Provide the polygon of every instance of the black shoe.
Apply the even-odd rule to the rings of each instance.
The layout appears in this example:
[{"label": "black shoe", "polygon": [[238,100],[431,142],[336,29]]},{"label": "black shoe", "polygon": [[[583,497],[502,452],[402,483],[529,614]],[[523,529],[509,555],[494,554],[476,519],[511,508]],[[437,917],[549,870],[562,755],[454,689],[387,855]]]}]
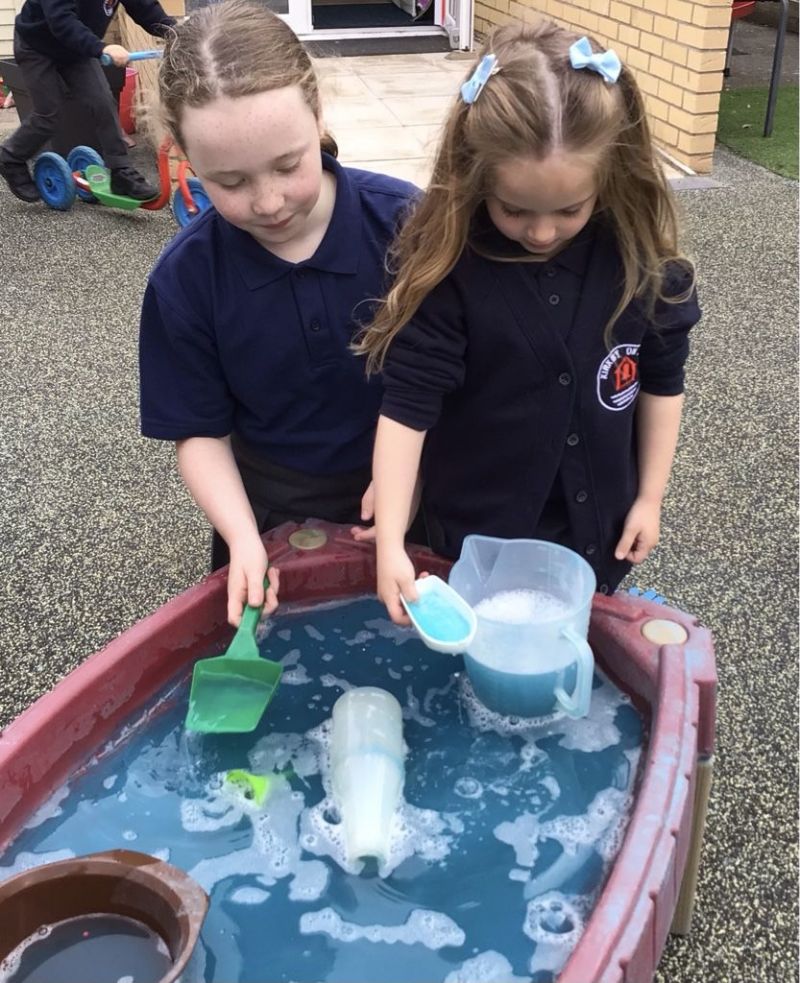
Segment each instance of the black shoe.
[{"label": "black shoe", "polygon": [[31,175],[27,165],[24,161],[17,161],[0,152],[0,175],[4,178],[13,194],[19,199],[27,203],[33,203],[40,200],[40,195]]},{"label": "black shoe", "polygon": [[159,196],[159,190],[148,182],[134,167],[127,166],[111,169],[111,190],[113,194],[129,197],[141,201],[146,201]]}]

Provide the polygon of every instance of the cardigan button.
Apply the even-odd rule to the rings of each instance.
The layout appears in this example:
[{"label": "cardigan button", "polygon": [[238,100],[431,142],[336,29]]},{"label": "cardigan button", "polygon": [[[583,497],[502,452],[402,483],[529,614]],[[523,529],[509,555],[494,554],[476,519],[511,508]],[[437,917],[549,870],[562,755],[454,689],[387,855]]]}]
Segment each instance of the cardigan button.
[{"label": "cardigan button", "polygon": [[316,319],[311,321],[309,326],[311,331],[315,333],[319,332],[321,328],[320,322]]},{"label": "cardigan button", "polygon": [[582,504],[586,502],[588,498],[588,494],[585,490],[581,490],[576,493],[575,497],[575,501],[580,504]]},{"label": "cardigan button", "polygon": [[549,278],[553,278],[558,274],[555,268],[551,266],[547,266],[544,271],[546,276]]},{"label": "cardigan button", "polygon": [[557,306],[560,302],[560,295],[553,293],[548,298],[549,303],[553,306]]},{"label": "cardigan button", "polygon": [[609,585],[604,583],[598,586],[598,592],[606,596],[609,592]]},{"label": "cardigan button", "polygon": [[595,554],[597,550],[597,545],[594,543],[588,543],[584,551],[587,556],[591,556]]},{"label": "cardigan button", "polygon": [[558,377],[558,382],[563,386],[567,386],[571,384],[572,378],[570,374],[565,372],[566,373],[561,373]]},{"label": "cardigan button", "polygon": [[566,442],[568,446],[573,447],[578,444],[580,439],[578,433],[572,433],[568,435]]}]

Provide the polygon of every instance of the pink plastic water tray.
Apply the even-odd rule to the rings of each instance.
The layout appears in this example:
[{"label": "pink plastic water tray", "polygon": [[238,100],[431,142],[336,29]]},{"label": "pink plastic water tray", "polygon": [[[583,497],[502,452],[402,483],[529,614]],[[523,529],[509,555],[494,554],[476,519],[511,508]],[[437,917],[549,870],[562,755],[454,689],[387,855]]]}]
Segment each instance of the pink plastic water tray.
[{"label": "pink plastic water tray", "polygon": [[[711,634],[687,614],[639,597],[624,594],[594,598],[589,638],[597,664],[623,690],[649,721],[649,737],[633,810],[621,848],[581,938],[559,976],[560,983],[646,983],[652,979],[669,930],[685,933],[689,927],[710,778],[714,736],[716,678]],[[169,682],[185,676],[196,659],[222,650],[232,634],[226,622],[226,574],[219,571],[132,627],[86,661],[6,729],[0,737],[0,851],[5,850],[38,807],[118,732],[122,723],[148,707]],[[311,604],[372,593],[376,579],[373,547],[354,543],[347,528],[311,521],[302,526],[284,525],[266,537],[271,561],[281,569],[281,601]],[[417,568],[447,577],[448,564],[425,550],[412,551]]]}]

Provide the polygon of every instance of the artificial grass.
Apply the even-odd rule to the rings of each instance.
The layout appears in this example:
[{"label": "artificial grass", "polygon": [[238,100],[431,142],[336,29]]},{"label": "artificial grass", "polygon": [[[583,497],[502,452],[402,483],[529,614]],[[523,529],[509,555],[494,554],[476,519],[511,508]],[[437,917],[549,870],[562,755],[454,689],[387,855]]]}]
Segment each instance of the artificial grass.
[{"label": "artificial grass", "polygon": [[775,111],[773,131],[771,137],[764,137],[763,133],[769,87],[733,89],[723,92],[721,98],[717,139],[737,153],[781,175],[798,179],[798,86],[785,85],[779,87]]}]

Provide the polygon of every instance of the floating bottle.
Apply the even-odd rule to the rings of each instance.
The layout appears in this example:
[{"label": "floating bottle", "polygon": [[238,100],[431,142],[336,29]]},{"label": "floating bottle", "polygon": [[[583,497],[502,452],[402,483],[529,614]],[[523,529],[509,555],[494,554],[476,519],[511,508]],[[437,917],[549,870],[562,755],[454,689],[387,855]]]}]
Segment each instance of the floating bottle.
[{"label": "floating bottle", "polygon": [[404,780],[404,747],[402,731],[402,710],[396,698],[385,690],[373,687],[361,687],[348,690],[337,701],[332,710],[331,765],[333,791],[342,821],[348,862],[352,863],[362,858],[373,857],[382,863],[388,859],[392,819],[400,801]]}]

